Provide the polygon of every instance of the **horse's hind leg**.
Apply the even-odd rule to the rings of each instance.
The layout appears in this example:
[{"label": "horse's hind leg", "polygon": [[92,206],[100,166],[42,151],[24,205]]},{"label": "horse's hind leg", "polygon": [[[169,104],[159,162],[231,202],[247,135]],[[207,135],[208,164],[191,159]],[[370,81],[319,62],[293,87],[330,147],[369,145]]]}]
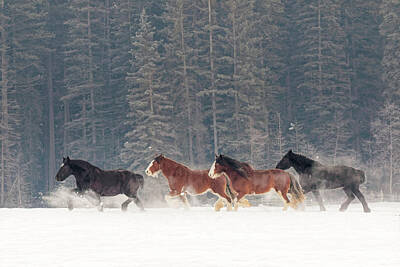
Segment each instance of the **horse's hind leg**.
[{"label": "horse's hind leg", "polygon": [[183,203],[184,203],[184,207],[185,209],[189,209],[190,207],[190,205],[187,199],[187,197],[186,192],[184,192],[179,195],[179,196]]},{"label": "horse's hind leg", "polygon": [[138,197],[137,195],[130,195],[126,201],[122,203],[121,208],[122,211],[126,211],[129,204],[133,201],[134,201],[137,206],[143,211],[144,209],[144,207],[141,201]]},{"label": "horse's hind leg", "polygon": [[121,208],[122,211],[127,211],[128,204],[129,205],[133,200],[132,198],[128,197],[128,199],[124,202],[122,203]]},{"label": "horse's hind leg", "polygon": [[347,197],[346,201],[342,204],[339,210],[341,211],[345,211],[348,207],[350,203],[354,200],[355,197],[351,189],[349,188],[343,188],[344,192],[346,193]]},{"label": "horse's hind leg", "polygon": [[362,204],[363,206],[364,212],[371,212],[370,208],[369,208],[367,203],[363,195],[359,189],[358,187],[354,187],[353,189],[352,187],[352,192],[355,194]]},{"label": "horse's hind leg", "polygon": [[283,210],[286,211],[288,208],[290,204],[290,200],[288,198],[286,193],[282,193],[281,191],[277,191],[278,195],[279,194],[283,201],[284,202],[284,206]]},{"label": "horse's hind leg", "polygon": [[137,195],[135,195],[131,198],[133,198],[133,200],[137,206],[142,210],[140,211],[144,211],[144,207],[143,204]]},{"label": "horse's hind leg", "polygon": [[326,208],[324,207],[322,198],[319,191],[317,190],[313,190],[312,192],[318,203],[320,207],[320,211],[326,211]]}]

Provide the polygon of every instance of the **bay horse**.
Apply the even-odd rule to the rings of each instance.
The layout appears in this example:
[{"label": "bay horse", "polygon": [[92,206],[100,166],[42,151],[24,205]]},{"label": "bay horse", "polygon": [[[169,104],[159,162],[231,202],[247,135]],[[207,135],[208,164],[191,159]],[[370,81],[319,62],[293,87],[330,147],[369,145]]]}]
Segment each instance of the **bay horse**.
[{"label": "bay horse", "polygon": [[[99,211],[103,211],[103,204],[100,197],[107,196],[114,196],[120,194],[125,194],[128,198],[121,206],[122,211],[126,211],[129,204],[133,201],[142,210],[144,210],[143,205],[137,194],[139,188],[143,188],[144,182],[143,176],[126,170],[103,170],[93,165],[86,161],[80,160],[72,160],[68,157],[63,159],[63,162],[56,175],[56,181],[63,181],[71,175],[75,176],[77,188],[70,190],[74,193],[83,196],[89,192],[93,192],[97,200],[97,204]],[[72,201],[68,199],[68,207],[71,211],[73,208]]]},{"label": "bay horse", "polygon": [[342,188],[347,196],[346,201],[340,206],[340,211],[345,211],[348,207],[350,203],[354,200],[355,196],[359,199],[363,206],[364,212],[369,212],[371,211],[363,195],[359,189],[359,187],[365,180],[365,175],[363,171],[350,167],[341,165],[335,166],[326,166],[318,162],[299,154],[294,153],[292,150],[289,150],[276,166],[276,168],[285,170],[293,167],[300,176],[300,183],[305,193],[312,192],[319,204],[321,212],[326,210],[319,192],[319,189],[331,189]]},{"label": "bay horse", "polygon": [[[298,205],[304,201],[304,196],[300,185],[296,180],[294,176],[282,170],[275,169],[265,170],[254,170],[248,163],[240,162],[227,156],[221,155],[215,157],[215,160],[210,169],[209,174],[210,178],[217,179],[224,174],[228,176],[231,182],[233,189],[238,193],[237,200],[240,201],[245,195],[252,194],[263,194],[269,192],[272,188],[282,197],[284,204],[284,211],[290,206],[295,209],[297,209]],[[290,201],[287,195],[289,192],[292,196]],[[237,205],[235,205],[235,209],[237,209]]]},{"label": "bay horse", "polygon": [[[169,194],[164,197],[168,203],[171,198],[179,197],[181,201],[185,204],[185,208],[189,208],[189,204],[187,198],[187,194],[194,195],[200,195],[210,191],[219,197],[214,206],[216,212],[223,208],[225,202],[228,210],[231,210],[231,202],[234,197],[234,192],[231,192],[226,180],[224,176],[217,179],[211,179],[208,175],[208,170],[193,170],[184,165],[179,163],[160,154],[152,160],[146,169],[145,172],[148,176],[157,177],[160,172],[164,175],[168,182],[170,190]],[[246,201],[243,201],[243,205],[248,205]]]}]

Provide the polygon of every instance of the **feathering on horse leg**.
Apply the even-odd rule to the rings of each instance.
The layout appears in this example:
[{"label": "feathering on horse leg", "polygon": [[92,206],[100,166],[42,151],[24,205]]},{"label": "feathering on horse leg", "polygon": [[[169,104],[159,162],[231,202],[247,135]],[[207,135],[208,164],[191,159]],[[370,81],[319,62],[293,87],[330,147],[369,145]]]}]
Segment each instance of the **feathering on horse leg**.
[{"label": "feathering on horse leg", "polygon": [[179,195],[179,196],[182,201],[184,205],[185,210],[186,209],[189,209],[190,207],[190,205],[187,199],[187,195],[186,192],[184,192]]},{"label": "feathering on horse leg", "polygon": [[135,203],[137,207],[139,207],[141,211],[144,211],[144,206],[143,204],[137,195],[133,196],[132,198]]},{"label": "feathering on horse leg", "polygon": [[277,190],[278,191],[276,191],[281,198],[284,204],[283,211],[286,211],[290,205],[290,201],[287,196],[286,194],[282,194],[282,192]]},{"label": "feathering on horse leg", "polygon": [[239,205],[242,207],[251,207],[251,203],[245,198],[244,197],[239,201]]},{"label": "feathering on horse leg", "polygon": [[347,199],[345,201],[341,206],[339,210],[339,211],[343,211],[347,210],[347,209],[349,205],[355,198],[355,197],[351,189],[349,188],[343,188],[343,189],[347,196]]},{"label": "feathering on horse leg", "polygon": [[239,204],[241,200],[246,194],[247,193],[242,192],[238,192],[238,194],[234,201],[234,210],[237,211],[239,206]]},{"label": "feathering on horse leg", "polygon": [[128,197],[128,199],[124,202],[122,203],[121,208],[122,211],[127,211],[128,204],[129,205],[133,200],[132,198]]},{"label": "feathering on horse leg", "polygon": [[364,212],[368,213],[371,212],[371,209],[369,208],[364,196],[363,195],[359,189],[360,188],[353,188],[353,192],[357,197],[360,201],[362,203]]},{"label": "feathering on horse leg", "polygon": [[215,202],[214,207],[214,209],[217,213],[218,212],[224,207],[224,203],[222,199],[220,198]]}]

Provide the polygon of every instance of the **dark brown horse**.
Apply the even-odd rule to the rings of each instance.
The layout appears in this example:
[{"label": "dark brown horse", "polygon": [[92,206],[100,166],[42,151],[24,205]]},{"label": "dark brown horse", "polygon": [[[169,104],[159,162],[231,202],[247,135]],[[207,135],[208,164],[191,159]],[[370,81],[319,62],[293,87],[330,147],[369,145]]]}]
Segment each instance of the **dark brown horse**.
[{"label": "dark brown horse", "polygon": [[365,175],[363,171],[351,167],[338,165],[336,166],[326,166],[318,162],[299,154],[297,154],[289,150],[285,156],[280,161],[277,165],[276,168],[285,170],[293,167],[300,176],[300,183],[305,193],[312,192],[318,201],[321,211],[325,211],[322,199],[319,192],[319,189],[331,189],[342,188],[347,196],[346,201],[340,206],[340,211],[345,211],[348,207],[350,203],[354,200],[355,196],[359,199],[363,206],[364,212],[369,212],[371,211],[363,195],[359,189],[359,187],[365,180]]},{"label": "dark brown horse", "polygon": [[187,198],[187,192],[191,195],[198,195],[203,194],[210,190],[219,197],[219,198],[215,204],[215,210],[218,211],[224,206],[224,201],[227,205],[229,211],[231,208],[231,198],[234,198],[234,193],[229,191],[225,177],[221,177],[217,179],[211,179],[208,175],[208,170],[192,170],[182,164],[176,162],[162,155],[159,155],[150,163],[145,172],[149,176],[156,177],[161,171],[168,181],[170,191],[166,198],[167,202],[172,198],[179,197],[188,209],[189,205]]},{"label": "dark brown horse", "polygon": [[[215,157],[216,158],[210,169],[209,174],[210,177],[216,179],[222,175],[227,175],[231,181],[233,189],[238,193],[237,198],[238,201],[246,195],[249,194],[263,194],[269,192],[272,188],[283,198],[284,204],[284,210],[286,210],[288,205],[296,209],[299,203],[303,202],[304,198],[300,184],[296,180],[294,176],[284,171],[276,169],[264,170],[254,170],[249,164],[238,161],[226,156],[220,155]],[[291,193],[291,199],[290,201],[286,193]],[[235,209],[237,209],[237,205],[235,205]]]},{"label": "dark brown horse", "polygon": [[[98,210],[103,211],[103,204],[101,200],[101,196],[114,196],[120,194],[124,194],[129,198],[121,206],[122,210],[125,211],[129,203],[133,201],[142,210],[144,209],[143,205],[137,195],[138,188],[143,188],[144,182],[143,176],[126,170],[104,170],[92,165],[88,162],[81,160],[72,160],[68,157],[63,159],[63,162],[59,170],[56,175],[56,181],[63,181],[71,175],[75,176],[77,187],[71,191],[79,195],[84,195],[90,191],[94,193],[97,200]],[[68,207],[71,211],[73,208],[71,199],[68,202]]]}]

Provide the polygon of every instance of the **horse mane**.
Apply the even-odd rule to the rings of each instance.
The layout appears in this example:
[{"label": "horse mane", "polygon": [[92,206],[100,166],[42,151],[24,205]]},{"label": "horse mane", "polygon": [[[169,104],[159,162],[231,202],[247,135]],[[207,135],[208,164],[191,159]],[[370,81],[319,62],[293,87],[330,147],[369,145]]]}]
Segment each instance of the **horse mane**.
[{"label": "horse mane", "polygon": [[305,156],[300,154],[297,154],[293,152],[292,152],[288,155],[290,155],[290,159],[294,160],[295,161],[299,164],[305,168],[311,168],[317,166],[322,166],[322,164],[317,161],[316,161]]},{"label": "horse mane", "polygon": [[86,161],[78,159],[72,160],[72,158],[69,162],[70,167],[75,170],[79,172],[81,172],[87,169],[96,169],[101,170],[101,169],[97,167]]},{"label": "horse mane", "polygon": [[175,161],[169,158],[164,156],[165,155],[160,155],[156,157],[155,160],[160,163],[160,159],[161,160],[163,159],[173,163],[174,164],[179,167],[187,170],[191,171],[191,169],[185,165],[181,163]]},{"label": "horse mane", "polygon": [[221,155],[221,157],[228,166],[232,168],[232,170],[239,174],[241,176],[246,178],[253,172],[253,168],[247,163],[238,161],[234,159],[227,156]]}]

